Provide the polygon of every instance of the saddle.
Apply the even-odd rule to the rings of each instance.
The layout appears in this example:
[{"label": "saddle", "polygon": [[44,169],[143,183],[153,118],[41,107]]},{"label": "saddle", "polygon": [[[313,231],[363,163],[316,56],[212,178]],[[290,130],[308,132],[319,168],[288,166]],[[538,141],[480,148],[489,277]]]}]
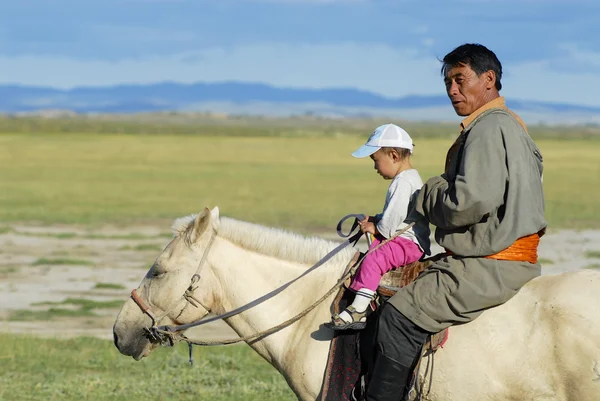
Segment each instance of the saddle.
[{"label": "saddle", "polygon": [[[438,255],[419,261],[414,262],[391,271],[383,275],[376,292],[377,296],[374,300],[371,309],[374,310],[394,295],[403,287],[415,281],[419,274],[429,267],[433,262],[443,255]],[[422,353],[433,352],[444,345],[448,338],[448,328],[431,336],[425,344],[424,348]],[[358,251],[349,263],[346,271],[356,265],[362,254]],[[343,289],[349,288],[351,281],[354,277],[350,277],[344,285]]]},{"label": "saddle", "polygon": [[[363,352],[367,352],[373,338],[376,314],[370,313],[367,317],[367,328],[358,332],[354,331],[336,332],[330,347],[322,391],[319,400],[324,401],[335,401],[355,399],[354,389],[358,389],[359,393],[364,393],[364,376],[366,366],[363,357]],[[422,261],[418,261],[389,272],[384,275],[381,280],[371,307],[372,311],[385,302],[403,287],[411,283],[441,255],[437,255]],[[408,399],[413,400],[418,397],[420,391],[417,387],[417,380],[422,358],[426,356],[432,356],[436,350],[443,346],[448,338],[448,329],[429,337],[423,347],[420,359],[413,373],[413,377],[409,385],[410,389]],[[353,293],[347,290],[353,277],[350,277],[340,289],[331,307],[332,314],[341,312],[353,299]],[[344,274],[356,266],[362,255],[358,251],[348,265]]]},{"label": "saddle", "polygon": [[[417,261],[385,274],[380,282],[377,292],[378,298],[377,303],[381,304],[394,295],[403,287],[413,282],[418,276],[422,272],[430,266],[435,259],[433,257],[422,261]],[[444,330],[431,336],[430,336],[424,347],[422,354],[428,352],[433,352],[444,345],[448,338],[448,329]]]}]

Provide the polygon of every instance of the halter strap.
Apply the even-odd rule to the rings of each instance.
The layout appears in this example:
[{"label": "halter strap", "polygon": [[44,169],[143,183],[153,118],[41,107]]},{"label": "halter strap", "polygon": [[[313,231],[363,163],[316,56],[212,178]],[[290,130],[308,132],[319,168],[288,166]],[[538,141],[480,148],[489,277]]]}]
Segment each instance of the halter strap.
[{"label": "halter strap", "polygon": [[153,327],[156,323],[156,318],[152,312],[150,308],[143,300],[139,295],[136,290],[137,289],[133,289],[130,295],[132,299],[138,306],[141,310],[141,311],[147,315],[151,318],[153,322]]},{"label": "halter strap", "polygon": [[[194,290],[198,287],[194,287],[194,285],[200,278],[200,274],[217,234],[216,230],[213,228],[209,242],[204,251],[195,273],[191,279],[191,283],[183,295],[182,298],[195,307],[201,306],[210,313],[210,309],[204,306],[193,294]],[[156,317],[151,308],[142,298],[135,288],[131,292],[130,296],[144,314],[148,315],[152,320],[152,328],[156,328],[156,325],[161,318],[168,315],[173,309],[168,310],[160,316]]]}]

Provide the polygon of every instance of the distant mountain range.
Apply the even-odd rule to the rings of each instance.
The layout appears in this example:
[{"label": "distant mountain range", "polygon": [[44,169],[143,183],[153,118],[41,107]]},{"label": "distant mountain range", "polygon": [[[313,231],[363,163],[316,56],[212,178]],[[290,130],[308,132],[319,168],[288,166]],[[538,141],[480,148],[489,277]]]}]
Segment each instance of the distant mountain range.
[{"label": "distant mountain range", "polygon": [[[330,116],[386,116],[417,120],[457,120],[446,96],[425,96],[415,95],[396,98],[385,97],[374,93],[350,88],[336,89],[314,89],[280,88],[262,84],[234,82],[220,83],[197,83],[193,84],[161,83],[142,85],[124,85],[101,87],[82,87],[66,90],[52,88],[11,85],[0,85],[0,113],[28,113],[46,110],[62,110],[80,113],[129,113],[163,111],[196,111],[241,114],[252,114],[275,115],[310,114]],[[600,123],[600,107],[589,107],[580,105],[507,99],[509,106],[524,116],[529,122],[562,123]]]}]

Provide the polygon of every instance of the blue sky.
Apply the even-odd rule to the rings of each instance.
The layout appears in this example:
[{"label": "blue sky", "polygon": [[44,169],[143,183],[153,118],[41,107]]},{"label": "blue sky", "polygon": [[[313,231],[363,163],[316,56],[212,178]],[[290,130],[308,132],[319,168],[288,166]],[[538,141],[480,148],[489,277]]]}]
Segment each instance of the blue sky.
[{"label": "blue sky", "polygon": [[60,88],[168,81],[186,82],[249,81],[288,87],[354,87],[394,97],[416,94],[443,94],[439,59],[458,45],[467,42],[482,43],[497,53],[505,68],[503,95],[516,98],[600,106],[600,0],[568,0],[234,0],[21,0],[0,2],[0,83],[53,86]]}]

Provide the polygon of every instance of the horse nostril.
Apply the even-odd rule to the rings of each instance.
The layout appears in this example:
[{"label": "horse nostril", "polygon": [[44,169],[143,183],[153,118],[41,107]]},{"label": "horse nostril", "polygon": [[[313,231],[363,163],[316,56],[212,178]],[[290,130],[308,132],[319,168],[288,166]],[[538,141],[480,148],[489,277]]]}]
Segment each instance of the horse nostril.
[{"label": "horse nostril", "polygon": [[118,337],[115,331],[113,331],[113,335],[114,343],[117,349],[119,349],[118,341]]}]

